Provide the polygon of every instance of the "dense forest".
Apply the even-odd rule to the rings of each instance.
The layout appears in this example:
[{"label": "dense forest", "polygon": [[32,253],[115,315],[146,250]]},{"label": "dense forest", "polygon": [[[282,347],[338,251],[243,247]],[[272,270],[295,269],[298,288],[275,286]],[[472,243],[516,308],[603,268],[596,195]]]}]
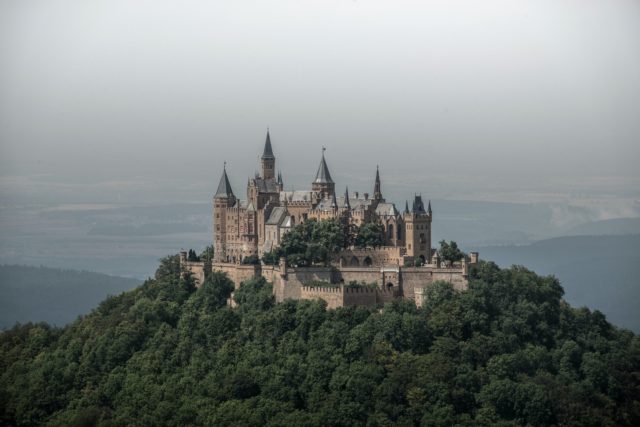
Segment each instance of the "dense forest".
[{"label": "dense forest", "polygon": [[105,300],[94,311],[62,329],[42,324],[22,325],[0,334],[0,424],[15,425],[113,426],[128,425],[269,425],[274,426],[387,425],[640,425],[640,340],[631,332],[613,327],[600,312],[572,308],[562,300],[563,290],[554,277],[542,277],[520,266],[502,270],[486,261],[471,270],[470,291],[457,293],[447,283],[435,283],[429,290],[425,304],[420,310],[411,301],[397,301],[378,309],[355,307],[328,310],[320,301],[290,301],[275,305],[270,285],[263,280],[247,281],[233,294],[238,306],[232,310],[225,303],[234,287],[225,275],[212,273],[198,290],[189,278],[181,278],[178,259],[174,255],[163,260],[154,277],[136,289]]}]

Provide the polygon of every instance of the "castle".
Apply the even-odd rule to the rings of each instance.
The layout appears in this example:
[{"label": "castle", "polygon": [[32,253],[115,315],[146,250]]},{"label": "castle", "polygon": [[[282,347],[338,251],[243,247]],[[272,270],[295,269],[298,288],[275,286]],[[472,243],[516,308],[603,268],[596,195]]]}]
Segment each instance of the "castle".
[{"label": "castle", "polygon": [[[433,215],[430,200],[425,208],[421,195],[414,195],[410,210],[408,200],[402,213],[382,196],[380,173],[377,167],[372,193],[350,193],[347,186],[342,196],[337,196],[323,149],[319,165],[309,191],[285,191],[281,172],[276,173],[276,160],[268,130],[261,160],[261,172],[248,180],[245,201],[238,199],[231,188],[225,164],[213,201],[213,231],[214,253],[212,269],[226,272],[237,285],[248,278],[262,276],[273,283],[276,300],[293,299],[324,299],[330,308],[348,305],[376,305],[395,298],[408,298],[420,305],[425,287],[437,279],[449,281],[458,289],[466,289],[468,265],[478,261],[478,254],[474,253],[453,264],[442,261],[431,245],[431,227]],[[311,219],[321,220],[334,219],[356,226],[371,222],[379,223],[384,229],[384,245],[374,248],[347,248],[334,255],[329,266],[298,267],[287,265],[283,258],[277,266],[245,263],[250,259],[255,260],[279,247],[284,235],[295,226]],[[190,271],[199,284],[204,280],[204,262],[188,261],[185,252],[181,252],[181,263],[185,271]],[[367,286],[355,285],[355,282],[374,284]]]}]

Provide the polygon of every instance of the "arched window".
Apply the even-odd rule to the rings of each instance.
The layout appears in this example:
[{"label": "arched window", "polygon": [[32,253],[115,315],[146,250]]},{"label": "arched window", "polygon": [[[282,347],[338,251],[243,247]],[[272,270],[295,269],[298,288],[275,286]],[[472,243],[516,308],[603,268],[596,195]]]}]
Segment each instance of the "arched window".
[{"label": "arched window", "polygon": [[366,266],[371,266],[372,264],[372,260],[371,258],[367,256],[364,260],[363,263]]},{"label": "arched window", "polygon": [[392,224],[388,224],[387,229],[387,236],[388,240],[391,240],[393,237],[393,226]]},{"label": "arched window", "polygon": [[356,256],[352,256],[350,263],[351,266],[356,266],[357,268],[360,264],[358,258]]},{"label": "arched window", "polygon": [[396,229],[396,238],[399,240],[403,239],[402,238],[402,233],[400,224],[397,224]]}]

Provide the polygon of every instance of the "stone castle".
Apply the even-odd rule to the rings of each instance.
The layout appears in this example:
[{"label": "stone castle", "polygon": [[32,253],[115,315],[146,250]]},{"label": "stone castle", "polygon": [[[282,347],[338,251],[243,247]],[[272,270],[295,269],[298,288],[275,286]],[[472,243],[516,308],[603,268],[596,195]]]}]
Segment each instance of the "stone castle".
[{"label": "stone castle", "polygon": [[[382,195],[380,174],[377,167],[372,194],[349,193],[347,186],[342,196],[337,196],[323,149],[319,165],[309,191],[285,191],[281,172],[276,173],[276,159],[268,131],[261,159],[261,172],[248,180],[245,201],[238,199],[231,188],[225,164],[213,201],[213,231],[214,257],[211,269],[226,272],[236,285],[249,278],[262,276],[273,283],[275,297],[279,302],[285,299],[324,299],[330,308],[351,305],[374,306],[396,298],[408,298],[420,305],[425,287],[437,280],[444,280],[452,283],[456,289],[466,289],[468,266],[478,261],[478,253],[473,253],[456,263],[443,262],[431,245],[431,227],[433,215],[430,200],[426,207],[420,195],[414,195],[410,210],[408,200],[402,213],[394,204],[386,201]],[[384,245],[376,248],[347,248],[334,255],[329,266],[300,267],[288,266],[282,258],[278,266],[245,263],[249,259],[254,260],[277,248],[285,234],[295,226],[311,219],[321,220],[334,219],[357,226],[370,222],[376,222],[384,227]],[[181,252],[181,264],[200,284],[204,280],[205,264],[188,260],[185,252]]]}]

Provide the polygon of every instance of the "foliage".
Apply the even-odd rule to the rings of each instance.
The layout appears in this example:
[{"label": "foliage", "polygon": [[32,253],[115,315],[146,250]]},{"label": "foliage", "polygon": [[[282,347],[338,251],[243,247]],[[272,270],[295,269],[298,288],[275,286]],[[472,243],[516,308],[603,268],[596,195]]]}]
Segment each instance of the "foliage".
[{"label": "foliage", "polygon": [[360,248],[371,247],[379,247],[384,245],[384,233],[385,231],[383,225],[378,223],[373,222],[369,222],[363,224],[359,227],[355,241],[355,245]]},{"label": "foliage", "polygon": [[329,260],[329,256],[338,252],[345,247],[347,241],[343,224],[339,221],[335,219],[331,219],[320,221],[312,219],[295,226],[292,230],[285,234],[277,251],[277,256],[286,258],[288,265],[295,266],[309,266],[315,264],[322,264],[326,265]]},{"label": "foliage", "polygon": [[198,262],[201,260],[193,249],[189,249],[188,251],[187,260],[191,262]]},{"label": "foliage", "polygon": [[249,255],[251,256],[247,256],[242,259],[242,264],[249,265],[255,265],[260,264],[260,258],[256,255]]},{"label": "foliage", "polygon": [[239,307],[231,309],[226,303],[234,286],[223,273],[212,273],[196,291],[180,273],[177,257],[166,257],[154,277],[132,291],[108,298],[93,312],[60,330],[44,324],[19,325],[0,335],[0,425],[168,425],[328,426],[358,425],[640,425],[640,340],[633,333],[611,326],[600,312],[571,308],[561,299],[563,291],[554,277],[541,277],[522,267],[500,270],[495,264],[483,262],[470,268],[470,289],[457,293],[447,282],[436,282],[426,289],[424,306],[418,309],[412,301],[392,301],[380,311],[356,306],[327,311],[323,302],[289,300],[275,305],[271,287],[263,278],[246,281],[232,294]]},{"label": "foliage", "polygon": [[270,251],[264,253],[262,259],[263,263],[267,265],[278,265],[279,263],[279,257],[277,251]]},{"label": "foliage", "polygon": [[444,239],[439,242],[440,245],[439,254],[442,260],[451,262],[451,263],[462,260],[465,256],[465,253],[460,250],[457,245],[456,241],[450,241],[448,244]]}]

